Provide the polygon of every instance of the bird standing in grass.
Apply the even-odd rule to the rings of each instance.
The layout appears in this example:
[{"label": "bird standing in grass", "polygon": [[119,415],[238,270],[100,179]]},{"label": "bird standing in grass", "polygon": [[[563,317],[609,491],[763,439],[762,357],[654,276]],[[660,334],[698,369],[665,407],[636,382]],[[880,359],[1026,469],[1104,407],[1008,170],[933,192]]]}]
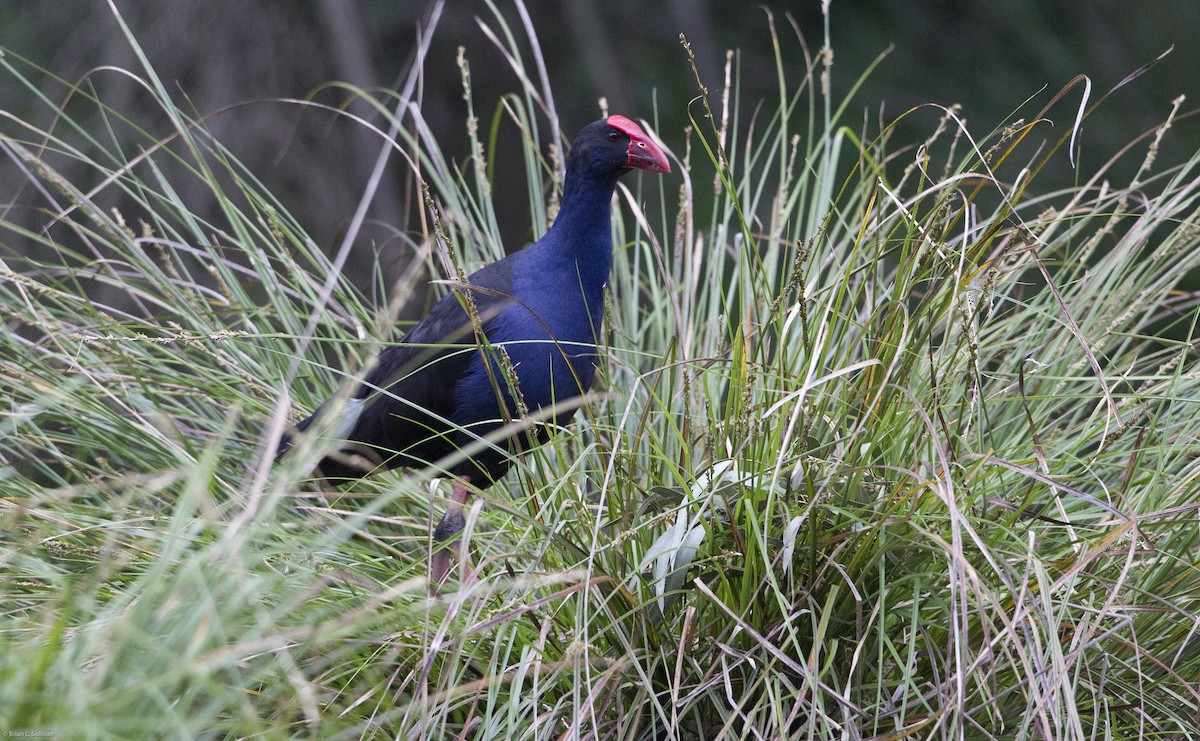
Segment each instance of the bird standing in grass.
[{"label": "bird standing in grass", "polygon": [[[584,127],[574,140],[568,157],[560,210],[551,228],[535,243],[471,274],[464,285],[447,295],[399,343],[388,346],[336,420],[326,420],[340,448],[319,462],[318,474],[332,484],[358,478],[382,467],[423,468],[465,449],[520,416],[519,408],[543,416],[551,425],[571,418],[577,405],[569,403],[586,392],[594,378],[603,309],[603,294],[611,263],[611,204],[618,178],[633,169],[670,173],[670,166],[664,153],[633,120],[615,115]],[[465,525],[463,509],[472,487],[485,488],[507,472],[514,452],[522,447],[522,435],[516,433],[505,442],[482,445],[446,469],[455,479],[452,500],[435,533],[430,568],[431,583],[443,583],[461,547],[457,537]],[[295,427],[302,432],[320,418],[328,402]]]}]

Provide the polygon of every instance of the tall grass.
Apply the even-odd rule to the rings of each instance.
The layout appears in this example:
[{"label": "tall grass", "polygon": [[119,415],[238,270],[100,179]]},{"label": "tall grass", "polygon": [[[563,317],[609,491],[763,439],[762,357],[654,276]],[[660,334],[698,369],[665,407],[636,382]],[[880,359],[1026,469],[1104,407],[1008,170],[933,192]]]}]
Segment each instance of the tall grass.
[{"label": "tall grass", "polygon": [[[83,130],[59,98],[43,97],[54,125],[4,118],[0,148],[24,173],[22,205],[4,212],[0,296],[3,377],[0,727],[77,737],[208,736],[622,738],[1186,738],[1200,725],[1197,548],[1195,298],[1180,282],[1200,262],[1199,161],[1155,162],[1157,143],[1183,118],[1177,101],[1168,118],[1062,192],[1038,192],[1037,173],[1075,143],[1076,126],[1049,126],[1038,110],[980,136],[951,108],[926,107],[903,114],[930,119],[929,141],[909,144],[861,124],[850,101],[829,96],[832,55],[773,28],[780,96],[764,105],[739,99],[737,55],[683,130],[652,126],[678,163],[677,177],[629,179],[620,188],[602,375],[584,410],[469,509],[466,537],[481,578],[430,600],[424,583],[429,517],[442,507],[435,469],[382,475],[343,491],[321,492],[307,481],[319,442],[277,466],[267,455],[284,424],[360,377],[429,272],[451,278],[503,253],[491,190],[526,187],[535,236],[551,221],[566,140],[531,27],[511,27],[493,5],[491,50],[468,50],[460,62],[470,101],[469,60],[500,55],[515,71],[515,88],[482,124],[471,101],[469,160],[450,162],[421,118],[417,65],[399,93],[344,92],[376,103],[381,150],[408,180],[425,228],[408,236],[416,262],[398,283],[367,297],[339,276],[355,230],[331,257],[154,76],[152,63],[124,72],[163,106],[161,126],[125,120],[87,85],[59,81],[64,95],[113,124],[105,131]],[[221,213],[202,219],[177,197],[167,170],[210,186]],[[522,137],[525,173],[495,173],[492,159],[498,135]],[[34,66],[9,54],[0,67],[37,97]],[[1145,159],[1134,183],[1110,182],[1108,169],[1126,157]],[[1048,112],[1065,123],[1076,117],[1062,101]]]}]

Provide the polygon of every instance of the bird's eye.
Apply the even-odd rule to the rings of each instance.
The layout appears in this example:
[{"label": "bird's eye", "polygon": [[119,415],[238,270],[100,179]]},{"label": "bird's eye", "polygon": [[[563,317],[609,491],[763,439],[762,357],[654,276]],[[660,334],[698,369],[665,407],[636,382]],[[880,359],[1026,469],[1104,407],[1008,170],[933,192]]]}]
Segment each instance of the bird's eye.
[{"label": "bird's eye", "polygon": [[610,141],[615,142],[620,138],[620,134],[614,130],[610,130],[608,137]]}]

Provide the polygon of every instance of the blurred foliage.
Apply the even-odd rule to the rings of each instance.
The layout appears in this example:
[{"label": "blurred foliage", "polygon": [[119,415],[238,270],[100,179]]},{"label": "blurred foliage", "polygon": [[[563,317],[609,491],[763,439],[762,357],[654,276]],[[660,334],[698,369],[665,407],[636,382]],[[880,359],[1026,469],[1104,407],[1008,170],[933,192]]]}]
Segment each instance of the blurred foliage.
[{"label": "blurred foliage", "polygon": [[[310,0],[292,3],[244,3],[237,0],[123,1],[115,3],[163,79],[182,92],[219,138],[261,178],[327,250],[336,249],[340,231],[350,221],[381,145],[378,133],[334,112],[281,101],[311,98],[378,122],[377,114],[343,88],[321,88],[333,80],[366,88],[393,87],[413,58],[419,32],[437,3],[432,0]],[[1017,0],[1000,4],[945,0],[915,4],[881,0],[840,0],[831,4],[835,94],[845,94],[877,55],[892,49],[853,100],[869,137],[915,105],[959,103],[976,131],[1006,124],[1027,98],[1038,97],[1016,115],[1031,118],[1069,80],[1082,73],[1093,81],[1093,99],[1172,46],[1176,49],[1150,73],[1119,92],[1085,128],[1081,153],[1114,151],[1163,119],[1176,95],[1196,93],[1200,49],[1188,38],[1200,24],[1200,2],[1164,0],[1139,6],[1136,14],[1119,1]],[[613,111],[658,120],[668,144],[678,144],[696,86],[677,38],[686,32],[712,95],[720,89],[726,48],[737,50],[743,101],[778,94],[768,25],[773,21],[785,43],[783,57],[798,82],[804,73],[805,51],[817,54],[824,22],[819,1],[748,4],[693,0],[566,1],[529,4],[567,135],[598,115],[601,96]],[[165,121],[148,96],[114,68],[137,68],[133,53],[117,31],[108,3],[0,3],[0,46],[71,82],[93,85],[114,108],[145,128]],[[487,126],[503,95],[517,88],[512,73],[476,19],[492,15],[485,1],[472,0],[444,5],[425,66],[421,112],[449,152],[467,153],[466,110],[456,48],[466,47],[477,114]],[[372,205],[369,225],[347,270],[360,286],[389,285],[410,251],[398,234],[413,230],[419,202],[395,162]],[[503,188],[505,164],[518,168],[518,143],[501,136],[495,146],[501,227],[512,250],[532,235],[520,192]],[[48,117],[31,92],[1,79],[0,108],[27,121]],[[942,113],[931,108],[903,118],[893,142],[921,142]],[[1166,157],[1184,158],[1200,144],[1195,126],[1185,120],[1164,143]],[[1074,89],[1050,113],[1054,128],[1070,126],[1082,87]],[[174,184],[201,214],[208,193],[198,184],[180,176]],[[21,218],[22,192],[0,191],[10,219]],[[1047,181],[1069,185],[1072,175],[1065,156]],[[56,103],[68,93],[47,76],[43,91]],[[517,8],[501,7],[514,27],[522,25]],[[27,225],[37,228],[45,217],[30,212]],[[0,182],[23,183],[4,170]],[[94,121],[97,134],[113,122]],[[0,254],[25,248],[7,243]],[[384,274],[374,274],[378,253]]]}]

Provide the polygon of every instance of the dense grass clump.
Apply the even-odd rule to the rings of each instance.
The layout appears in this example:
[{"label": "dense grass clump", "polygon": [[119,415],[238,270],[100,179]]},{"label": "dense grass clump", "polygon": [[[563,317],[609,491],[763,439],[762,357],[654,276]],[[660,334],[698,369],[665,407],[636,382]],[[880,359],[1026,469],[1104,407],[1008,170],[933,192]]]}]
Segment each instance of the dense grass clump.
[{"label": "dense grass clump", "polygon": [[[737,55],[730,55],[725,87],[695,102],[685,131],[652,127],[680,164],[673,179],[630,180],[620,190],[602,377],[577,420],[519,459],[514,472],[470,509],[466,534],[481,580],[427,598],[428,517],[442,508],[436,465],[323,493],[308,478],[322,444],[306,439],[295,457],[274,466],[268,454],[286,423],[361,376],[429,275],[453,278],[502,254],[492,189],[525,187],[535,237],[551,222],[565,138],[547,79],[498,12],[492,22],[498,50],[515,69],[517,92],[499,102],[486,127],[470,112],[471,159],[450,162],[422,122],[416,66],[399,93],[344,92],[375,103],[380,146],[404,176],[425,228],[402,236],[415,259],[399,281],[367,295],[340,276],[358,222],[330,257],[156,77],[150,63],[128,73],[165,111],[155,127],[124,119],[85,81],[45,100],[53,124],[4,118],[0,148],[25,173],[20,196],[0,220],[0,386],[4,387],[0,469],[0,728],[80,737],[857,738],[1186,738],[1200,726],[1198,604],[1196,296],[1182,282],[1200,263],[1200,155],[1182,163],[1154,161],[1159,142],[1183,117],[1178,100],[1163,124],[1096,166],[1081,161],[1075,188],[1041,193],[1037,176],[1048,163],[1066,159],[1092,109],[1031,111],[983,136],[965,126],[956,108],[926,107],[903,114],[931,120],[927,142],[896,142],[828,94],[831,54],[790,61],[795,41],[777,37],[779,99],[764,103],[739,99]],[[495,174],[491,159],[497,131],[521,133],[526,171]],[[167,171],[209,187],[220,212],[201,216],[181,200]],[[102,112],[108,131],[82,130],[70,115],[81,106]],[[1134,182],[1111,182],[1107,172],[1123,158],[1143,158]],[[0,71],[27,84],[36,69],[10,54]]]}]

